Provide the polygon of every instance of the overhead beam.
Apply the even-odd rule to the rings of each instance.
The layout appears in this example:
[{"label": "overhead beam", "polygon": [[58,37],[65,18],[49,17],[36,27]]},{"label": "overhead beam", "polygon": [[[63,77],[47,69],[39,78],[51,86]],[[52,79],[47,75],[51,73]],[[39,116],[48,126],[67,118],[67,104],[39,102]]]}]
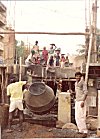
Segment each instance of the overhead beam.
[{"label": "overhead beam", "polygon": [[75,32],[70,32],[64,33],[50,32],[18,32],[10,31],[6,31],[4,32],[0,32],[0,34],[42,34],[55,35],[89,35],[89,33]]},{"label": "overhead beam", "polygon": [[[85,33],[79,32],[69,32],[65,33],[53,32],[18,32],[10,31],[6,31],[4,32],[0,32],[0,34],[42,34],[55,35],[90,35],[90,33],[86,32]],[[97,36],[100,36],[100,33],[96,33]]]}]

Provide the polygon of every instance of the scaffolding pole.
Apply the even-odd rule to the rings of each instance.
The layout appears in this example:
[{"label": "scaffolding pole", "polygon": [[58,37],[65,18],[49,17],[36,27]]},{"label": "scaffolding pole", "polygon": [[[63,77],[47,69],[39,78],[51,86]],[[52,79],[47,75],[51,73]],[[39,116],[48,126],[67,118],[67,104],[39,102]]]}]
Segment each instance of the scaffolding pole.
[{"label": "scaffolding pole", "polygon": [[90,62],[91,50],[92,46],[93,34],[90,29],[90,33],[91,32],[89,45],[88,54],[86,67],[86,71],[85,82],[87,85],[88,78],[89,66]]},{"label": "scaffolding pole", "polygon": [[21,81],[22,68],[22,57],[20,57],[19,62],[19,81]]}]

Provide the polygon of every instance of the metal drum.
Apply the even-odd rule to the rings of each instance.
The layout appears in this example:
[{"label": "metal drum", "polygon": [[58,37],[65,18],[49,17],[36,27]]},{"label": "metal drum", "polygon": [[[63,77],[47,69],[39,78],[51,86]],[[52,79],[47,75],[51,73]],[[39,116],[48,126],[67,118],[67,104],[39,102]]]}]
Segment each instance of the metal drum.
[{"label": "metal drum", "polygon": [[52,88],[51,88],[44,83],[42,82],[35,82],[29,87],[29,91],[25,94],[25,99],[26,105],[28,108],[29,109],[33,112],[39,114],[43,113],[47,113],[53,106],[55,102],[55,96],[53,91]]}]

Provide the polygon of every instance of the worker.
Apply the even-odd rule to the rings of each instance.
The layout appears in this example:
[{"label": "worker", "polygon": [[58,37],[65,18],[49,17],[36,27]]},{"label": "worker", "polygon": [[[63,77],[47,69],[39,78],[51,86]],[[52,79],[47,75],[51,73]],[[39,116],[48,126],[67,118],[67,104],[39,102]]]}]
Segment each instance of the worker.
[{"label": "worker", "polygon": [[51,55],[47,62],[47,65],[46,70],[49,70],[47,69],[51,68],[49,69],[54,68],[54,57]]},{"label": "worker", "polygon": [[47,65],[48,55],[48,50],[47,52],[46,47],[44,47],[42,52],[42,56],[45,62],[45,65]]},{"label": "worker", "polygon": [[68,56],[66,56],[65,61],[65,67],[68,67],[69,65],[69,60]]},{"label": "worker", "polygon": [[33,50],[32,49],[30,54],[25,61],[25,63],[28,67],[33,64],[35,64],[35,51]]},{"label": "worker", "polygon": [[56,55],[56,66],[60,66],[60,56],[58,52]]},{"label": "worker", "polygon": [[36,58],[39,57],[39,50],[38,41],[35,41],[35,44],[32,49],[33,51],[34,49],[35,53]]},{"label": "worker", "polygon": [[61,54],[60,64],[61,68],[64,68],[65,66],[65,56],[64,55],[66,54]]},{"label": "worker", "polygon": [[54,56],[55,48],[56,50],[56,45],[54,44],[50,44],[51,46],[49,52],[48,50],[49,58],[52,56]]},{"label": "worker", "polygon": [[80,134],[82,135],[82,133],[84,137],[87,137],[88,129],[87,131],[86,122],[86,105],[87,91],[88,93],[87,89],[87,85],[85,83],[84,79],[82,79],[82,74],[80,72],[76,72],[75,75],[76,80],[75,85],[76,102],[75,103],[75,117],[76,123],[78,127],[79,133]]},{"label": "worker", "polygon": [[13,131],[11,128],[11,126],[13,118],[14,113],[17,108],[19,115],[19,131],[22,131],[23,114],[23,92],[22,90],[23,86],[27,85],[27,81],[17,81],[19,80],[15,77],[14,77],[10,80],[10,84],[7,86],[7,90],[8,102],[10,106],[9,109],[9,116],[8,127],[7,131],[8,133]]},{"label": "worker", "polygon": [[35,51],[33,50],[32,49],[30,54],[25,61],[25,63],[27,67],[27,74],[32,74],[32,70],[31,67],[32,69],[31,65],[35,65],[37,61],[36,57],[35,56]]},{"label": "worker", "polygon": [[55,67],[53,66],[55,66],[54,62],[55,64],[53,55],[51,55],[50,58],[48,58],[46,69],[46,77],[47,77],[49,73],[51,78],[53,75],[51,74],[55,74]]}]

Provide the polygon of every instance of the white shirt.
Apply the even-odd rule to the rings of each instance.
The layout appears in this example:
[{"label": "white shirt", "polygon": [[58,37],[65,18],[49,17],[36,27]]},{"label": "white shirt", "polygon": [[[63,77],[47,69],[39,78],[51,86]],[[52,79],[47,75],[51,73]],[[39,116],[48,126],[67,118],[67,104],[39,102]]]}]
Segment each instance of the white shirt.
[{"label": "white shirt", "polygon": [[29,59],[32,59],[32,54],[30,54],[25,61],[26,62],[30,62]]},{"label": "white shirt", "polygon": [[32,63],[28,60],[32,59],[30,60],[34,61],[34,56],[31,55],[33,54],[30,54],[25,61],[26,66],[27,65],[30,65]]}]

